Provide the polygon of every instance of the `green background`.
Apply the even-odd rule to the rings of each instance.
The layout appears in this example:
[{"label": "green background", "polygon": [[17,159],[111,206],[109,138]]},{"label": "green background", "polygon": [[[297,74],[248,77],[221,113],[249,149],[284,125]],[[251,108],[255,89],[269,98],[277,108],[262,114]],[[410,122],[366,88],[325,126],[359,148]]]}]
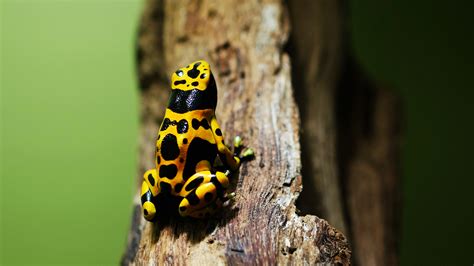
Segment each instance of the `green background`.
[{"label": "green background", "polygon": [[474,81],[473,77],[474,47],[474,30],[473,1],[417,1],[399,0],[395,1],[351,0],[351,5],[354,48],[358,59],[377,80],[383,81],[401,95],[404,107],[404,136],[402,165],[403,169],[403,228],[401,247],[401,262],[405,265],[472,265],[474,261],[474,202],[473,198],[474,178],[474,121],[473,117]]},{"label": "green background", "polygon": [[[1,4],[1,66],[0,76],[1,130],[0,263],[8,265],[42,263],[117,264],[125,245],[131,207],[137,157],[138,109],[138,95],[134,72],[134,39],[142,1],[82,0],[4,0]],[[472,137],[474,132],[472,115],[473,83],[472,75],[474,54],[472,4],[447,5],[448,2],[351,0],[350,4],[353,48],[359,61],[376,80],[382,81],[401,95],[404,104],[403,185],[403,228],[401,247],[401,262],[405,265],[433,265],[460,264],[469,265],[473,264],[474,209],[472,197],[474,162]]]},{"label": "green background", "polygon": [[134,189],[135,167],[137,161],[138,97],[134,73],[134,39],[141,4],[134,1],[10,1],[2,3],[2,67],[2,140],[1,229],[2,261],[6,264],[61,263],[78,263],[117,264],[125,245]]}]

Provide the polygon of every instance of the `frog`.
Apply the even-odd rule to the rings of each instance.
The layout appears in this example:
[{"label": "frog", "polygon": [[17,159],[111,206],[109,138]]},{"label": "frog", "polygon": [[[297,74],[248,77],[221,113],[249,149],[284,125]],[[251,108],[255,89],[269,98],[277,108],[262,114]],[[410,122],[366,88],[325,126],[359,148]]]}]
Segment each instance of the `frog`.
[{"label": "frog", "polygon": [[[174,72],[171,77],[171,92],[163,120],[157,134],[155,156],[155,167],[146,171],[143,176],[141,192],[141,201],[144,219],[153,222],[160,212],[171,212],[176,213],[183,217],[199,218],[208,217],[221,208],[225,202],[229,200],[227,191],[231,174],[237,171],[243,161],[253,158],[255,153],[249,147],[242,153],[243,146],[242,139],[238,136],[234,138],[233,151],[225,144],[224,135],[216,117],[217,95],[217,85],[209,63],[204,60],[198,60]],[[223,167],[217,166],[217,155]]]}]

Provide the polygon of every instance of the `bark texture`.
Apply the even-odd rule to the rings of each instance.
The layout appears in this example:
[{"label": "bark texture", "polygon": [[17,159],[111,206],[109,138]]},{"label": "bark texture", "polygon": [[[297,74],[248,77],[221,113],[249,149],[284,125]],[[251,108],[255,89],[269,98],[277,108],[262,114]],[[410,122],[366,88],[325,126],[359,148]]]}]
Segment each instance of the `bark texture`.
[{"label": "bark texture", "polygon": [[302,125],[301,141],[302,145],[302,162],[303,190],[297,205],[304,213],[312,213],[324,218],[348,237],[353,251],[353,262],[358,265],[398,265],[398,251],[400,208],[399,172],[400,118],[400,105],[397,98],[385,88],[376,85],[369,80],[350,55],[346,2],[329,0],[307,1],[288,1],[292,28],[288,48],[292,61],[292,77],[297,102],[300,110]]},{"label": "bark texture", "polygon": [[345,197],[345,203],[351,242],[358,265],[398,265],[398,254],[400,219],[399,157],[400,143],[400,104],[398,98],[383,87],[376,86],[371,82],[353,64],[347,63],[343,82],[336,93],[339,104],[337,112],[338,122],[338,132],[342,133],[338,138],[339,167],[342,179],[342,190]]},{"label": "bark texture", "polygon": [[[211,219],[199,220],[172,218],[152,224],[142,218],[138,191],[127,248],[121,264],[286,264],[307,263],[351,264],[351,252],[347,239],[338,229],[353,239],[356,262],[361,265],[382,265],[396,263],[396,240],[392,228],[396,225],[398,136],[396,128],[397,107],[395,98],[361,80],[349,62],[345,47],[344,2],[331,0],[282,2],[275,0],[256,1],[176,0],[147,0],[143,11],[137,47],[138,73],[142,96],[140,154],[137,187],[145,170],[153,167],[154,144],[169,94],[169,77],[177,68],[198,59],[205,59],[210,63],[217,82],[219,97],[216,114],[229,144],[235,135],[240,135],[246,145],[255,149],[256,159],[242,165],[240,172],[232,176],[234,190],[237,195],[233,204]],[[304,191],[297,205],[306,215],[300,215],[295,205],[304,185]],[[327,218],[329,222],[308,213]],[[363,131],[368,124],[371,132]],[[379,98],[367,98],[374,93]],[[366,103],[372,111],[366,112]]]}]

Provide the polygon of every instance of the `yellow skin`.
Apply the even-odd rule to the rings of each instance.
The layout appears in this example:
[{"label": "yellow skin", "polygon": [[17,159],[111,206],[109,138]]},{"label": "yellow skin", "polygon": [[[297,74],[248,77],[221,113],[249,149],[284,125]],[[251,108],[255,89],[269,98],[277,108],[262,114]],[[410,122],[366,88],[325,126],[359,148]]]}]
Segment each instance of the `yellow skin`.
[{"label": "yellow skin", "polygon": [[179,203],[177,207],[179,215],[200,218],[214,213],[222,204],[225,199],[225,191],[230,184],[226,173],[214,170],[213,164],[218,154],[225,167],[233,171],[238,170],[242,158],[248,158],[253,155],[253,151],[249,148],[243,157],[238,156],[241,146],[240,138],[236,138],[233,154],[224,143],[224,137],[215,116],[215,109],[217,102],[217,88],[209,65],[206,61],[200,60],[178,70],[172,75],[172,91],[167,109],[157,138],[155,159],[156,167],[145,172],[141,192],[142,205],[145,218],[150,221],[154,219],[160,208],[160,201],[166,201],[171,198],[177,199]]}]

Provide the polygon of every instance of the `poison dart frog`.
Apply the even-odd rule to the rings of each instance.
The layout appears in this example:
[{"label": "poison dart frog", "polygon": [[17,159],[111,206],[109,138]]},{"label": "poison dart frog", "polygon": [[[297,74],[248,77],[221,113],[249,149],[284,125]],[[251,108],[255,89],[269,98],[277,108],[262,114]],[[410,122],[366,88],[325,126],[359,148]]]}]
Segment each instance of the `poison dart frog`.
[{"label": "poison dart frog", "polygon": [[[234,149],[233,153],[225,144],[223,133],[217,121],[215,113],[217,102],[217,86],[209,65],[204,59],[177,70],[171,77],[171,93],[162,124],[159,130],[156,143],[155,167],[145,172],[141,192],[141,201],[145,220],[154,221],[159,213],[172,211],[184,217],[203,218],[216,212],[228,198],[225,193],[229,185],[229,179],[230,171],[236,171],[243,160],[251,158],[253,154],[252,149],[246,149],[241,156],[242,144],[240,137],[234,138]],[[218,170],[215,166],[215,161],[217,154],[226,170]]]}]

